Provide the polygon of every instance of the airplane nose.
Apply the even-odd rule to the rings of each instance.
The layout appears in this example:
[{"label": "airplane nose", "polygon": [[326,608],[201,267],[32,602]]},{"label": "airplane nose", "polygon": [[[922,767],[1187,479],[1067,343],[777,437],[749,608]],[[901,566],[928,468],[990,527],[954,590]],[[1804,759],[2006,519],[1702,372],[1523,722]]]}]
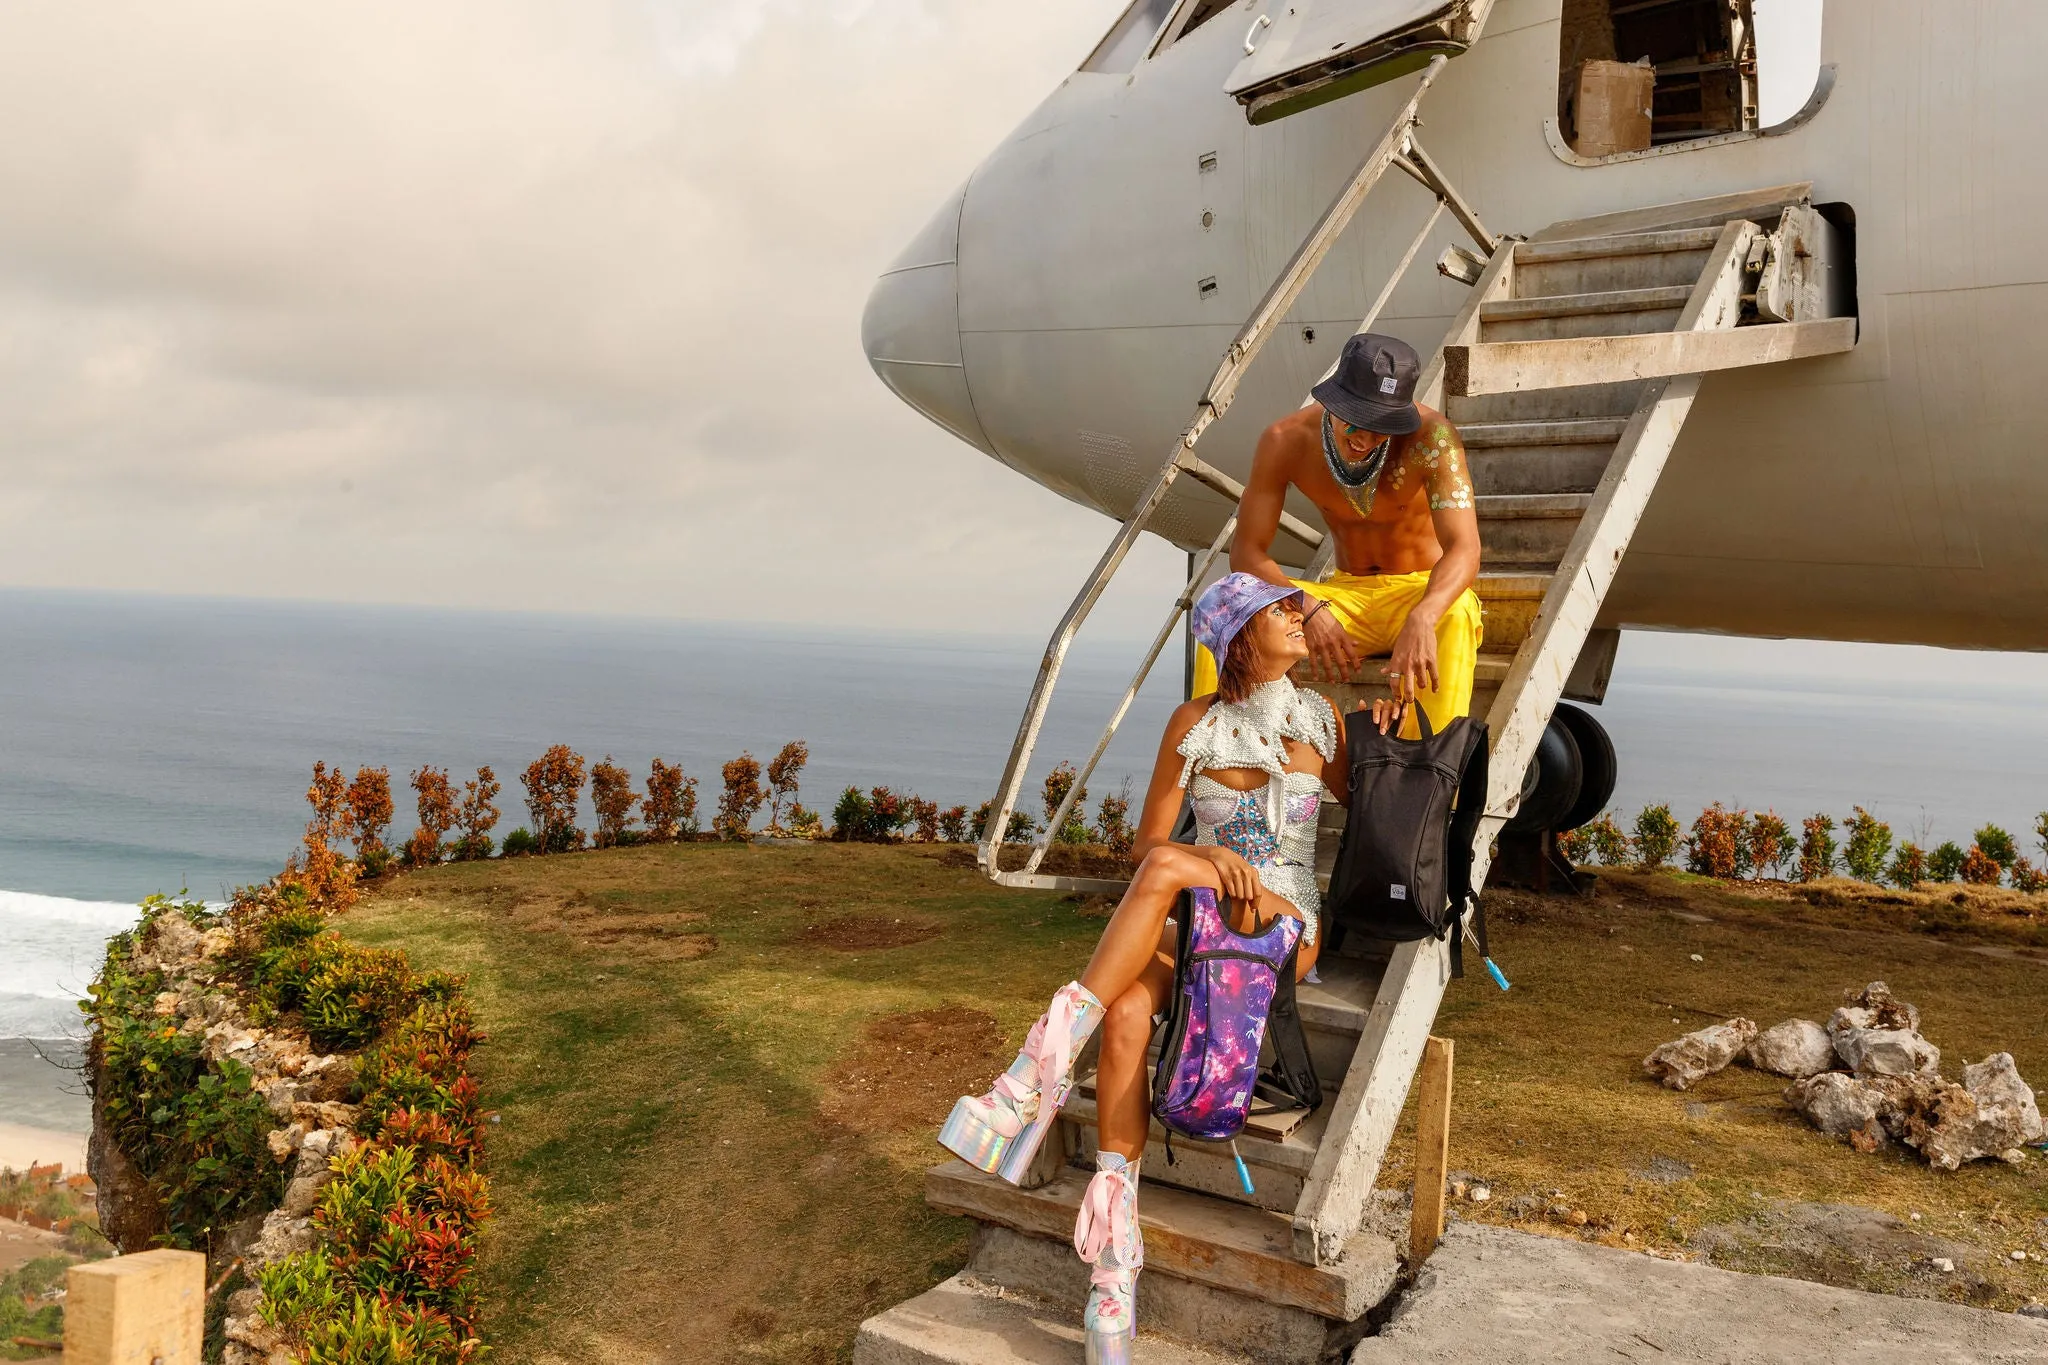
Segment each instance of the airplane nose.
[{"label": "airplane nose", "polygon": [[874,284],[862,318],[863,348],[879,378],[902,400],[956,436],[991,454],[995,453],[974,412],[966,378],[958,325],[958,236],[966,186],[955,192]]}]

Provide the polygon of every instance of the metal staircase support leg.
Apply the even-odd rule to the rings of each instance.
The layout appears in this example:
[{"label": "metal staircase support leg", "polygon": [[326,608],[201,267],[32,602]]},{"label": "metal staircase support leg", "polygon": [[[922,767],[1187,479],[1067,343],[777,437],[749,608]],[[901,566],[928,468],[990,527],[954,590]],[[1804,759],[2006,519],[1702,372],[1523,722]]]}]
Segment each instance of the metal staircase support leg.
[{"label": "metal staircase support leg", "polygon": [[1205,577],[1233,535],[1238,519],[1232,514],[1205,553],[1195,557],[1185,585],[1119,701],[1098,742],[1050,820],[1043,840],[1039,842],[1021,873],[995,873],[993,878],[1003,885],[1062,890],[1120,890],[1128,883],[1110,879],[1043,877],[1035,875],[1052,841],[1056,838],[1142,686],[1202,586]]},{"label": "metal staircase support leg", "polygon": [[[1192,456],[1201,435],[1227,411],[1247,370],[1373,188],[1401,152],[1416,123],[1418,107],[1449,59],[1438,53],[1424,69],[1410,98],[1328,207],[1232,341],[1209,384],[1193,418],[1149,488],[1132,509],[1061,620],[1045,651],[977,853],[980,866],[992,877],[999,873],[999,854],[1057,679],[1075,635],[1182,472],[1193,473],[1210,487],[1236,483]],[[1320,549],[1320,535],[1310,547]]]}]

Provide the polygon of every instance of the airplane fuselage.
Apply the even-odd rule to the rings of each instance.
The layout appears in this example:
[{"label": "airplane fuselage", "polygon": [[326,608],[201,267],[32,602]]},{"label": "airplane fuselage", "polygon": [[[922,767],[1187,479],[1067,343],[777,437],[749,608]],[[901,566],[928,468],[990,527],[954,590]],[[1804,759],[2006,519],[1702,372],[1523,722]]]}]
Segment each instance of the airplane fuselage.
[{"label": "airplane fuselage", "polygon": [[[1603,624],[2009,649],[2048,647],[2048,265],[2042,264],[2048,181],[2034,123],[2033,63],[2048,46],[2048,8],[1962,0],[1829,0],[1824,10],[1822,83],[1802,116],[1767,133],[1739,133],[1594,164],[1575,157],[1556,133],[1560,0],[1499,0],[1480,42],[1448,66],[1422,107],[1427,148],[1495,233],[1531,233],[1563,219],[1802,181],[1852,227],[1859,344],[1847,354],[1709,375],[1605,606]],[[1164,460],[1230,337],[1412,87],[1412,76],[1258,128],[1223,90],[1256,9],[1240,5],[1122,74],[1076,72],[997,148],[877,286],[864,331],[877,371],[907,401],[1027,478],[1121,518]],[[1298,406],[1382,287],[1434,202],[1417,184],[1389,175],[1303,295],[1199,453],[1241,478],[1261,428]],[[1468,294],[1427,264],[1463,235],[1447,215],[1375,325],[1430,353]],[[1220,497],[1183,479],[1153,526],[1184,547],[1208,542],[1230,510]]]}]

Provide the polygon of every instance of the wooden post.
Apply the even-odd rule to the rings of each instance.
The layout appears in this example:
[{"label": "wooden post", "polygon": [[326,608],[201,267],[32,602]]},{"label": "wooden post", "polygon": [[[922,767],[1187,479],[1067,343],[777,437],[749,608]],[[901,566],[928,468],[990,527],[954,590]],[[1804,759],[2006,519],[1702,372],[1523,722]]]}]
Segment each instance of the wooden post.
[{"label": "wooden post", "polygon": [[198,1253],[162,1249],[70,1267],[67,1279],[63,1365],[201,1365],[206,1284],[206,1257]]},{"label": "wooden post", "polygon": [[1420,1070],[1417,1121],[1418,1150],[1412,1201],[1409,1257],[1410,1269],[1418,1267],[1436,1248],[1444,1228],[1454,1048],[1453,1040],[1432,1036],[1426,1042]]}]

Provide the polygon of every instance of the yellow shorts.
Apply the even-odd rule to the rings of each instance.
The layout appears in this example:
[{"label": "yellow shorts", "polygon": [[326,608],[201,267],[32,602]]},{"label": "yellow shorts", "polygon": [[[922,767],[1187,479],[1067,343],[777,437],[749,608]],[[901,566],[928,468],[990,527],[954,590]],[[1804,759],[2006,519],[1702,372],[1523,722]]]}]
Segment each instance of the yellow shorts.
[{"label": "yellow shorts", "polygon": [[[1427,591],[1430,575],[1428,570],[1408,574],[1356,575],[1337,573],[1322,582],[1293,581],[1307,594],[1330,603],[1328,609],[1365,656],[1388,653],[1410,612]],[[1480,602],[1469,588],[1447,609],[1437,628],[1439,689],[1422,693],[1419,700],[1434,729],[1470,712],[1475,666],[1483,636]],[[1216,690],[1217,666],[1207,649],[1197,645],[1193,692],[1197,696]],[[1410,738],[1419,735],[1419,728],[1411,717],[1403,730]]]}]

